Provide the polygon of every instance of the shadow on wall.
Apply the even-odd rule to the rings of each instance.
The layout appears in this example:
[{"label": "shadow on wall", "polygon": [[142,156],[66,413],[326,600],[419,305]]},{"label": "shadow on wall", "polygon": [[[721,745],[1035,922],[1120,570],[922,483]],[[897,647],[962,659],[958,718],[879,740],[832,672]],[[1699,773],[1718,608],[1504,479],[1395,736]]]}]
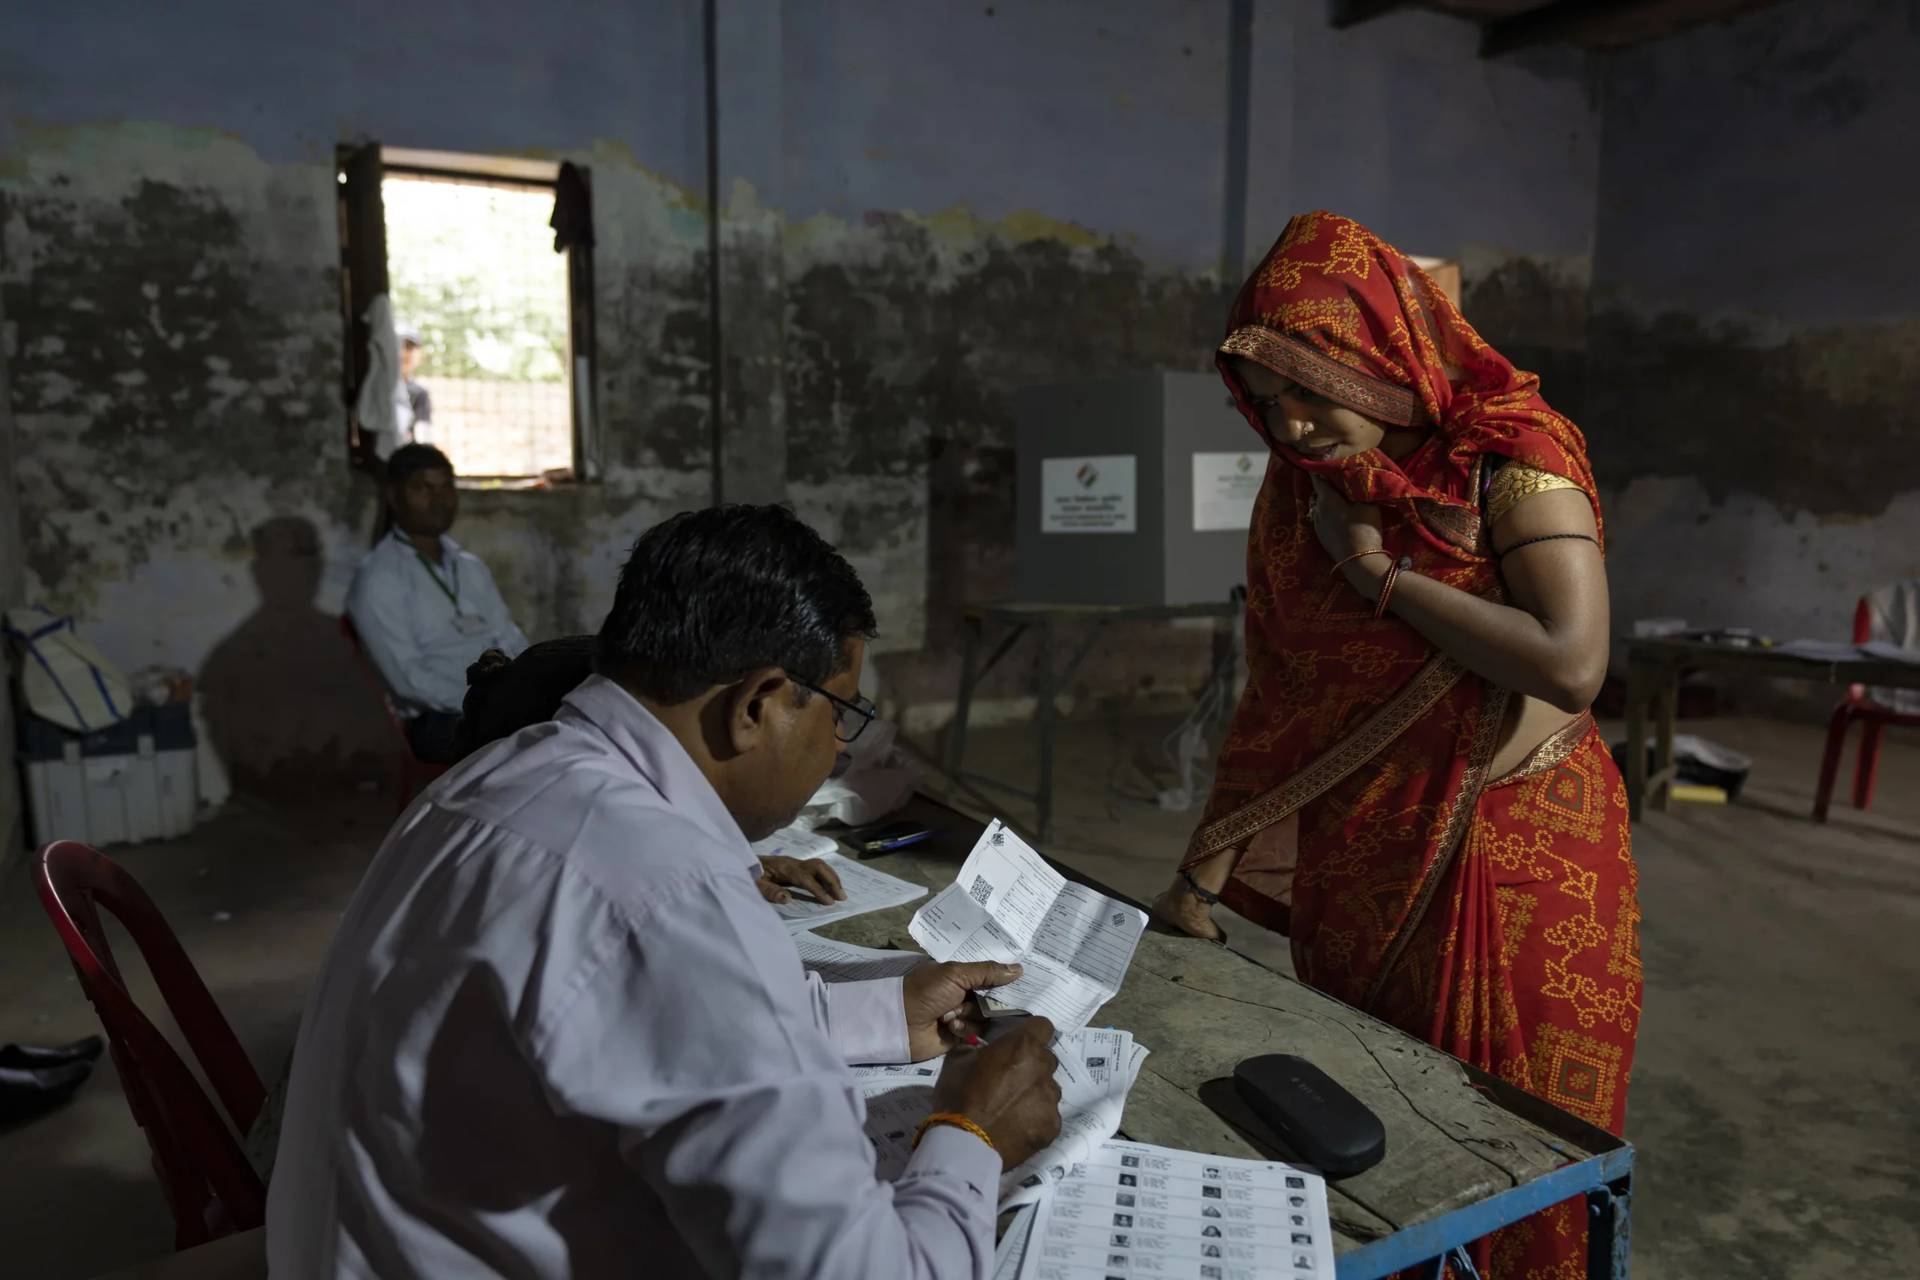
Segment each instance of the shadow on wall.
[{"label": "shadow on wall", "polygon": [[286,796],[321,786],[328,787],[386,778],[396,744],[379,699],[359,669],[335,617],[315,607],[324,565],[318,528],[302,517],[272,517],[252,531],[252,572],[259,599],[258,608],[213,649],[199,677],[207,730],[237,789]]}]

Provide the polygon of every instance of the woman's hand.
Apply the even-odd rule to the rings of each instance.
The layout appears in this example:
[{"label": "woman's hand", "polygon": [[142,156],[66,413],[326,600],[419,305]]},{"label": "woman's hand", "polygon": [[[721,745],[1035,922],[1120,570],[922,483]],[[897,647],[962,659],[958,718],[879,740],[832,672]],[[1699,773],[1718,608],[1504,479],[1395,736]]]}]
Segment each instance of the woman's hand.
[{"label": "woman's hand", "polygon": [[1383,549],[1383,524],[1379,509],[1375,505],[1351,502],[1316,474],[1312,479],[1314,498],[1310,512],[1315,533],[1327,553],[1337,563],[1359,554]]}]

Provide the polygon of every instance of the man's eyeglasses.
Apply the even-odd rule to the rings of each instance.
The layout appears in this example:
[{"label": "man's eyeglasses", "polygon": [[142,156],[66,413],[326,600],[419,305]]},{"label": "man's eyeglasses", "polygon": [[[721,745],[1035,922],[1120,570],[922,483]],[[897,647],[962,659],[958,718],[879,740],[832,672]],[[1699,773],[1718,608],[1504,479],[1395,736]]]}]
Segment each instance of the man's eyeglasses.
[{"label": "man's eyeglasses", "polygon": [[877,715],[877,706],[862,695],[851,701],[838,697],[820,686],[796,680],[796,684],[826,698],[833,704],[836,737],[841,743],[849,744],[856,740]]}]

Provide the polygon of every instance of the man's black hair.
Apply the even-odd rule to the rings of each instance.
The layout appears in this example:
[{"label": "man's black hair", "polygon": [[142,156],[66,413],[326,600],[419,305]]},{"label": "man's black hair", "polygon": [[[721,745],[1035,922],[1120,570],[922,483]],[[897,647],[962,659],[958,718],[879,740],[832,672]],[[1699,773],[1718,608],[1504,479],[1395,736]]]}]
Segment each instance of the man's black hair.
[{"label": "man's black hair", "polygon": [[[403,485],[410,476],[419,472],[440,469],[453,473],[453,465],[444,453],[430,444],[409,444],[396,448],[382,465],[382,485],[396,488]],[[383,499],[380,504],[372,541],[376,546],[391,533],[395,525],[390,501]]]},{"label": "man's black hair", "polygon": [[403,485],[410,476],[421,471],[438,470],[454,471],[453,465],[447,455],[432,445],[415,443],[397,447],[385,462],[385,474],[388,484],[397,487]]},{"label": "man's black hair", "polygon": [[849,640],[876,634],[872,600],[852,567],[816,532],[784,507],[734,505],[683,513],[656,526],[638,538],[620,575],[615,601],[598,635],[598,669],[664,704],[677,704],[764,667],[780,667],[797,681],[820,686],[847,668]]}]

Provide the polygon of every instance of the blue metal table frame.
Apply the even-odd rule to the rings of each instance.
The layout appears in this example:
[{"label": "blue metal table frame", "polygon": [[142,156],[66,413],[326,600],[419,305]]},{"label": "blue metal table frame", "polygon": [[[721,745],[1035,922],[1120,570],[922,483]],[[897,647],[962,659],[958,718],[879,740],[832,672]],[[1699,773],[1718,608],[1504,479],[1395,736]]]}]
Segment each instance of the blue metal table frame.
[{"label": "blue metal table frame", "polygon": [[1501,1105],[1568,1141],[1570,1164],[1482,1200],[1405,1227],[1336,1257],[1336,1280],[1381,1280],[1409,1270],[1422,1279],[1445,1280],[1451,1263],[1454,1280],[1480,1280],[1464,1249],[1471,1243],[1572,1197],[1584,1196],[1588,1214],[1587,1280],[1628,1280],[1635,1147],[1470,1064],[1461,1063],[1474,1087]]},{"label": "blue metal table frame", "polygon": [[1487,1199],[1412,1226],[1337,1257],[1336,1280],[1380,1280],[1410,1269],[1426,1268],[1418,1273],[1444,1277],[1451,1262],[1456,1277],[1478,1277],[1464,1250],[1468,1244],[1571,1197],[1585,1195],[1589,1215],[1588,1280],[1627,1280],[1629,1257],[1631,1194],[1634,1148],[1624,1143],[1619,1149],[1576,1162],[1546,1176]]}]

